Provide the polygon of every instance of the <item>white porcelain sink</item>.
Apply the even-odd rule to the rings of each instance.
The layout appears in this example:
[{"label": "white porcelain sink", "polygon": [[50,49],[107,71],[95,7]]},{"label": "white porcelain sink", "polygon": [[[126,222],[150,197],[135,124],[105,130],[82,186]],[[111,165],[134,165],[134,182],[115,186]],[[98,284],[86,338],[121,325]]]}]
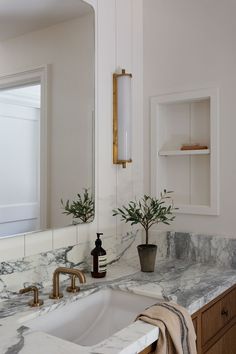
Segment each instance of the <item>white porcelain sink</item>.
[{"label": "white porcelain sink", "polygon": [[133,322],[138,314],[147,307],[152,305],[158,301],[153,298],[133,294],[117,290],[104,289],[76,301],[25,323],[25,325],[34,331],[41,331],[83,346],[92,346],[104,340]]}]

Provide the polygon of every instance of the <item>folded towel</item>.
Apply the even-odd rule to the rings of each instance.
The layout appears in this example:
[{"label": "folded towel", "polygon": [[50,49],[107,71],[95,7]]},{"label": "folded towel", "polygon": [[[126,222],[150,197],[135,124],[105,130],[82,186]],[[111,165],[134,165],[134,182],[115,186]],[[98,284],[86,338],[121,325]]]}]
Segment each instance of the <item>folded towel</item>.
[{"label": "folded towel", "polygon": [[172,302],[163,302],[155,305],[147,309],[137,317],[137,320],[141,320],[150,324],[154,325],[158,327],[160,331],[155,354],[197,354],[196,345],[196,336],[194,328],[191,317],[186,309]]}]

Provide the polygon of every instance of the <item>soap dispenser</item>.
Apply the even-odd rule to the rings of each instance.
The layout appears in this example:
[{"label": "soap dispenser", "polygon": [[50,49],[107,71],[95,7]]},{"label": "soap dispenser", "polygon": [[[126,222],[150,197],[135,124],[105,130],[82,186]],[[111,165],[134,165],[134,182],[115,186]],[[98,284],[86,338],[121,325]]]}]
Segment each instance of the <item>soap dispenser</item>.
[{"label": "soap dispenser", "polygon": [[107,259],[106,255],[106,251],[101,247],[102,243],[100,236],[104,234],[102,233],[97,233],[97,238],[95,242],[95,246],[97,246],[91,251],[92,259],[92,269],[91,273],[92,277],[96,278],[100,278],[105,277],[106,273]]}]

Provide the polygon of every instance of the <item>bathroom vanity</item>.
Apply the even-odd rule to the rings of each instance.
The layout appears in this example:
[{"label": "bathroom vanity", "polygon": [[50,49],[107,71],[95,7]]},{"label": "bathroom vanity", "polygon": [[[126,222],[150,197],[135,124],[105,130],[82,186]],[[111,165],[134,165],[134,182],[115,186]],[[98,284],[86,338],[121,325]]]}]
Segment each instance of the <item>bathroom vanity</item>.
[{"label": "bathroom vanity", "polygon": [[[140,273],[136,245],[140,242],[136,234],[127,234],[122,240],[122,247],[114,245],[114,239],[106,239],[105,245],[109,255],[107,277],[95,280],[87,271],[85,284],[80,284],[80,292],[73,294],[67,292],[66,288],[70,285],[69,280],[60,276],[60,291],[64,296],[57,300],[49,298],[53,288],[53,274],[58,267],[77,268],[83,270],[86,265],[86,254],[78,256],[78,250],[91,250],[93,244],[81,243],[76,246],[38,255],[32,258],[27,258],[1,263],[0,320],[0,353],[40,354],[44,352],[52,354],[67,353],[91,354],[95,352],[102,354],[132,354],[137,353],[148,354],[154,350],[159,334],[158,328],[141,321],[135,321],[136,316],[148,306],[163,300],[171,300],[185,307],[192,316],[197,334],[198,354],[235,354],[236,292],[236,240],[204,235],[172,232],[158,234],[158,245],[156,269],[153,273]],[[29,283],[30,279],[35,279],[40,286],[39,298],[45,302],[42,307],[32,309],[27,305],[32,295],[18,295],[19,289],[33,284]],[[113,248],[119,249],[121,253],[112,255]]]},{"label": "bathroom vanity", "polygon": [[[61,287],[65,297],[59,300],[49,300],[50,289],[42,289],[41,296],[45,304],[37,310],[27,307],[27,296],[21,296],[1,303],[0,314],[0,336],[5,339],[0,344],[0,353],[17,353],[26,354],[31,353],[40,354],[44,351],[50,350],[50,354],[58,354],[58,349],[67,353],[84,353],[89,354],[93,352],[106,354],[125,353],[129,354],[140,353],[144,354],[151,353],[158,338],[158,328],[140,321],[134,322],[135,317],[134,312],[129,323],[121,324],[120,330],[99,341],[89,344],[89,338],[87,343],[75,342],[73,338],[63,337],[68,325],[64,325],[64,330],[62,334],[54,332],[55,328],[64,318],[59,311],[64,311],[69,317],[69,309],[72,304],[76,310],[84,300],[88,302],[94,297],[93,304],[100,298],[105,299],[106,290],[118,292],[122,295],[117,297],[117,301],[127,294],[129,298],[147,297],[154,303],[164,298],[173,300],[188,309],[191,314],[197,331],[198,341],[198,354],[231,354],[230,349],[225,352],[221,351],[222,345],[226,351],[227,345],[233,349],[234,342],[236,303],[235,305],[236,286],[236,273],[234,269],[218,267],[211,264],[203,264],[184,260],[172,259],[159,261],[155,273],[145,273],[137,272],[137,267],[123,259],[109,266],[109,271],[106,279],[95,280],[88,276],[86,284],[81,285],[81,291],[74,296],[65,292],[68,281]],[[77,324],[73,326],[79,329],[85,322],[84,315],[81,311],[76,317]],[[49,324],[49,315],[56,319],[52,325],[51,329],[43,325],[39,329],[39,321]],[[110,322],[103,320],[100,324],[100,328],[106,323],[111,327]],[[90,316],[94,311],[85,310],[86,317]],[[124,313],[120,310],[118,318],[122,318]],[[38,329],[32,327],[32,321]],[[113,309],[112,316],[116,316]],[[99,319],[99,312],[95,317]]]},{"label": "bathroom vanity", "polygon": [[197,335],[197,342],[198,354],[225,354],[223,353],[231,354],[235,353],[236,349],[236,286],[233,286],[208,304],[202,308],[193,315],[193,321]]},{"label": "bathroom vanity", "polygon": [[[236,286],[234,286],[229,289],[204,306],[192,315],[193,322],[197,336],[197,354],[234,354],[236,350]],[[145,348],[140,354],[151,354],[155,349],[157,343],[152,343],[149,347]]]}]

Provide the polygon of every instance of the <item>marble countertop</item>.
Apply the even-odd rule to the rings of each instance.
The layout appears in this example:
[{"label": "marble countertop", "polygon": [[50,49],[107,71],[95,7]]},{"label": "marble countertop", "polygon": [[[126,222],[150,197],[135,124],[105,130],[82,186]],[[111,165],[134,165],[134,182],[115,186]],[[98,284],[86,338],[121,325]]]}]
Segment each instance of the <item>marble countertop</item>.
[{"label": "marble countertop", "polygon": [[45,289],[41,295],[45,302],[42,308],[36,309],[30,309],[27,305],[28,295],[19,296],[0,303],[0,334],[1,338],[0,353],[5,354],[13,354],[17,353],[26,354],[37,354],[48,353],[52,354],[69,353],[91,354],[95,353],[112,354],[131,354],[138,353],[158,338],[158,328],[139,321],[133,323],[124,329],[100,343],[91,347],[84,347],[41,332],[30,333],[25,324],[28,320],[56,309],[106,287],[148,296],[160,299],[172,300],[185,307],[192,314],[236,283],[236,271],[232,269],[220,268],[215,265],[187,262],[174,259],[158,262],[155,273],[147,273],[137,272],[137,267],[131,266],[123,260],[109,266],[107,277],[102,279],[95,280],[88,275],[86,284],[82,285],[80,293],[73,295],[64,292],[64,297],[58,301],[48,299],[49,289]]}]

